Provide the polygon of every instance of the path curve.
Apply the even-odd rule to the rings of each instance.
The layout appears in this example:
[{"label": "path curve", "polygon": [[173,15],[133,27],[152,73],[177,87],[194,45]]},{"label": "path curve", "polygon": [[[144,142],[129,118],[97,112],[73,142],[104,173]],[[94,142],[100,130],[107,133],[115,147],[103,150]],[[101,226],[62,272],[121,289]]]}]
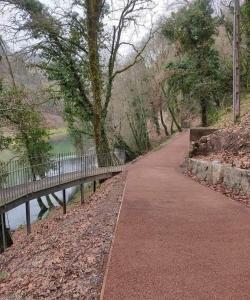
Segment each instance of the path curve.
[{"label": "path curve", "polygon": [[212,299],[245,299],[250,299],[250,209],[202,185],[183,175],[179,167],[187,151],[188,139],[188,134],[184,133],[177,136],[161,149],[142,158],[128,168],[127,185],[119,219],[106,279],[104,283],[102,300],[151,299],[195,299],[199,300]]}]

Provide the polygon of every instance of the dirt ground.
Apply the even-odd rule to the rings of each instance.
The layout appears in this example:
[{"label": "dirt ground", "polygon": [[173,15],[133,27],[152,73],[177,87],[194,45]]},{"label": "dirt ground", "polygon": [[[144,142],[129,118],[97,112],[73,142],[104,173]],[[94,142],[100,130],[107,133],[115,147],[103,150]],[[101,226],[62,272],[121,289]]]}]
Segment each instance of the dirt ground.
[{"label": "dirt ground", "polygon": [[118,213],[120,206],[126,178],[126,174],[123,173],[105,182],[96,193],[89,198],[87,202],[82,206],[78,202],[68,206],[67,214],[63,215],[61,209],[55,209],[49,217],[49,218],[32,225],[32,234],[27,237],[24,229],[14,233],[14,245],[10,248],[2,255],[0,255],[0,299],[99,299],[106,264],[113,236]]}]

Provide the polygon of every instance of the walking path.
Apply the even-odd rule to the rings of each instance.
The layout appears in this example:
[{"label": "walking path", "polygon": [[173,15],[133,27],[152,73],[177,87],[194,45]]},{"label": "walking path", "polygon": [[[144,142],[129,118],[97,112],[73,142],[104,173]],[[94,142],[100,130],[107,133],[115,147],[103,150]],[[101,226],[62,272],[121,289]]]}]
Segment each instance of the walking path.
[{"label": "walking path", "polygon": [[188,134],[184,133],[175,137],[163,148],[146,156],[130,166],[128,170],[127,184],[107,274],[104,284],[102,299],[106,300],[149,299],[155,300],[162,299],[195,299],[199,300],[212,299],[238,299],[250,299],[250,210],[244,206],[202,185],[183,175],[179,167],[187,151],[188,139]]}]

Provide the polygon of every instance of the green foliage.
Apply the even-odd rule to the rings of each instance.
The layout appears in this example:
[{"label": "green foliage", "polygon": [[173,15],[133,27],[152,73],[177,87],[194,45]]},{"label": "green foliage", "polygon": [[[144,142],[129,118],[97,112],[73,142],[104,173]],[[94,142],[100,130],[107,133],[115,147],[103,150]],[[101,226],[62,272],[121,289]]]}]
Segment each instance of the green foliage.
[{"label": "green foliage", "polygon": [[204,45],[209,46],[213,45],[214,41],[213,36],[216,32],[216,27],[215,25],[217,21],[212,16],[213,11],[210,2],[207,0],[196,0],[191,4],[186,6],[180,10],[176,13],[173,13],[171,18],[166,21],[163,31],[164,35],[172,42],[178,41],[180,44],[182,54],[183,53],[189,53],[195,51],[199,52],[199,48],[204,48]]},{"label": "green foliage", "polygon": [[214,125],[215,124],[219,121],[220,117],[220,110],[214,106],[210,106],[208,109],[208,122],[210,125]]},{"label": "green foliage", "polygon": [[1,134],[1,131],[0,133],[0,151],[2,151],[8,149],[12,141],[13,140],[9,137],[6,137]]},{"label": "green foliage", "polygon": [[109,138],[107,132],[107,116],[112,94],[113,82],[118,75],[126,71],[141,60],[141,54],[149,40],[145,42],[141,49],[137,49],[131,44],[135,54],[131,61],[125,66],[116,63],[119,53],[119,49],[125,45],[122,39],[123,34],[131,23],[137,25],[137,19],[142,11],[149,8],[151,1],[132,0],[121,2],[116,10],[118,15],[111,27],[109,23],[104,24],[104,17],[112,13],[109,8],[108,1],[98,0],[71,1],[69,11],[63,5],[60,10],[53,11],[41,3],[44,1],[34,0],[5,0],[9,4],[14,5],[19,17],[16,21],[19,32],[23,30],[25,35],[38,42],[32,47],[39,60],[39,67],[44,70],[48,77],[59,85],[65,104],[65,118],[70,124],[70,130],[74,135],[79,128],[79,124],[84,124],[91,129],[91,136],[94,140],[98,157],[102,153],[110,153]]},{"label": "green foliage", "polygon": [[43,5],[39,2],[41,1],[31,0],[22,0],[24,1],[19,1],[23,3],[22,5],[25,7],[28,7],[26,8],[34,13],[38,13],[42,11],[43,7]]},{"label": "green foliage", "polygon": [[93,113],[88,99],[90,92],[90,85],[88,55],[86,33],[86,8],[82,1],[74,3],[73,7],[79,5],[84,11],[83,17],[77,13],[66,13],[63,18],[64,22],[55,17],[50,14],[45,6],[38,0],[23,0],[21,1],[14,1],[16,7],[24,13],[24,17],[22,21],[24,24],[22,29],[26,30],[34,39],[39,39],[39,43],[34,48],[40,59],[40,68],[45,71],[49,79],[57,83],[60,87],[60,91],[62,96],[65,101],[65,119],[70,122],[71,129],[75,124],[82,123],[83,118],[87,122],[92,121]]},{"label": "green foliage", "polygon": [[16,135],[15,140],[14,148],[15,152],[21,160],[26,161],[30,164],[32,171],[32,176],[35,177],[35,176],[44,177],[46,172],[50,169],[51,165],[50,160],[50,152],[52,148],[48,141],[49,135],[46,129],[42,125],[42,121],[39,114],[36,112],[26,111],[26,115],[21,121],[19,125],[19,130]]},{"label": "green foliage", "polygon": [[[173,97],[181,96],[186,101],[195,101],[199,103],[201,108],[202,122],[204,127],[208,125],[207,114],[209,106],[215,106],[219,107],[222,99],[226,93],[230,91],[231,76],[231,72],[230,68],[226,68],[224,62],[221,61],[218,51],[214,47],[214,36],[218,20],[212,16],[212,8],[209,0],[198,0],[174,14],[166,23],[163,31],[165,35],[169,40],[177,45],[179,50],[179,55],[177,59],[166,66],[171,75],[167,83],[168,89],[168,93]],[[172,27],[170,31],[170,24]]]},{"label": "green foliage", "polygon": [[3,109],[0,114],[0,119],[10,126],[15,130],[15,136],[13,139],[13,143],[12,147],[19,159],[28,163],[31,167],[32,173],[31,175],[34,179],[36,176],[43,177],[45,173],[50,167],[50,156],[51,146],[48,141],[49,135],[47,129],[44,128],[40,113],[35,110],[33,103],[27,102],[27,94],[31,94],[31,91],[26,91],[22,88],[11,88],[5,87],[0,94],[0,104]]}]

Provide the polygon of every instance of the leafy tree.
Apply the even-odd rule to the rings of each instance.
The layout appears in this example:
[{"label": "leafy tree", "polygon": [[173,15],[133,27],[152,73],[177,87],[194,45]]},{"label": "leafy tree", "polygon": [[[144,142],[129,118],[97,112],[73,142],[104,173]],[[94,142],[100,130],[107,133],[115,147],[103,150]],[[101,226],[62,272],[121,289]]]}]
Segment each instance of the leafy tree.
[{"label": "leafy tree", "polygon": [[224,68],[218,53],[214,46],[214,36],[216,33],[216,27],[218,23],[217,18],[213,17],[213,11],[209,0],[197,0],[189,5],[179,10],[177,13],[173,13],[171,18],[167,19],[163,29],[164,34],[168,40],[176,45],[178,58],[174,61],[168,64],[167,67],[173,73],[167,82],[169,93],[173,95],[178,95],[189,101],[194,100],[199,102],[203,127],[208,125],[208,112],[209,106],[214,105],[220,106],[220,100],[223,95],[228,89],[228,70]]},{"label": "leafy tree", "polygon": [[[13,140],[12,150],[16,153],[20,163],[29,167],[30,172],[27,171],[25,175],[34,181],[45,176],[47,171],[51,168],[50,153],[52,147],[51,146],[48,141],[49,135],[47,130],[43,125],[41,115],[35,109],[31,102],[26,102],[30,97],[31,91],[26,91],[25,89],[17,87],[10,87],[12,88],[5,87],[0,94],[0,106],[4,108],[0,111],[0,120],[3,121],[14,129],[15,133]],[[39,197],[38,204],[43,212],[47,209],[42,200]]]},{"label": "leafy tree", "polygon": [[[72,1],[70,9],[61,14],[52,13],[39,0],[4,0],[3,2],[13,5],[20,13],[21,24],[19,29],[24,30],[34,39],[39,41],[33,48],[43,61],[39,66],[49,75],[50,79],[57,81],[63,94],[66,109],[74,115],[75,123],[84,121],[91,124],[92,131],[100,166],[106,163],[101,158],[103,153],[110,154],[110,147],[107,132],[106,121],[112,93],[113,82],[118,75],[127,70],[141,59],[141,54],[145,46],[138,50],[132,43],[125,43],[121,40],[123,32],[131,22],[136,23],[139,11],[143,11],[151,0],[131,0],[125,1],[123,7],[119,7],[120,14],[112,29],[104,21],[105,16],[111,17],[112,12],[108,1],[100,0],[88,0]],[[117,57],[119,50],[125,44],[131,47],[135,54],[134,60],[130,63],[119,68],[117,64]]]},{"label": "leafy tree", "polygon": [[13,146],[19,158],[23,160],[28,160],[33,170],[33,176],[44,176],[45,170],[41,169],[40,165],[48,165],[50,155],[51,147],[48,141],[49,134],[42,124],[42,119],[40,113],[34,109],[34,105],[26,99],[30,99],[31,91],[26,91],[25,89],[17,87],[9,88],[4,88],[0,94],[0,103],[3,108],[0,114],[0,119],[3,120],[12,127],[13,127],[16,132],[14,140]]}]

